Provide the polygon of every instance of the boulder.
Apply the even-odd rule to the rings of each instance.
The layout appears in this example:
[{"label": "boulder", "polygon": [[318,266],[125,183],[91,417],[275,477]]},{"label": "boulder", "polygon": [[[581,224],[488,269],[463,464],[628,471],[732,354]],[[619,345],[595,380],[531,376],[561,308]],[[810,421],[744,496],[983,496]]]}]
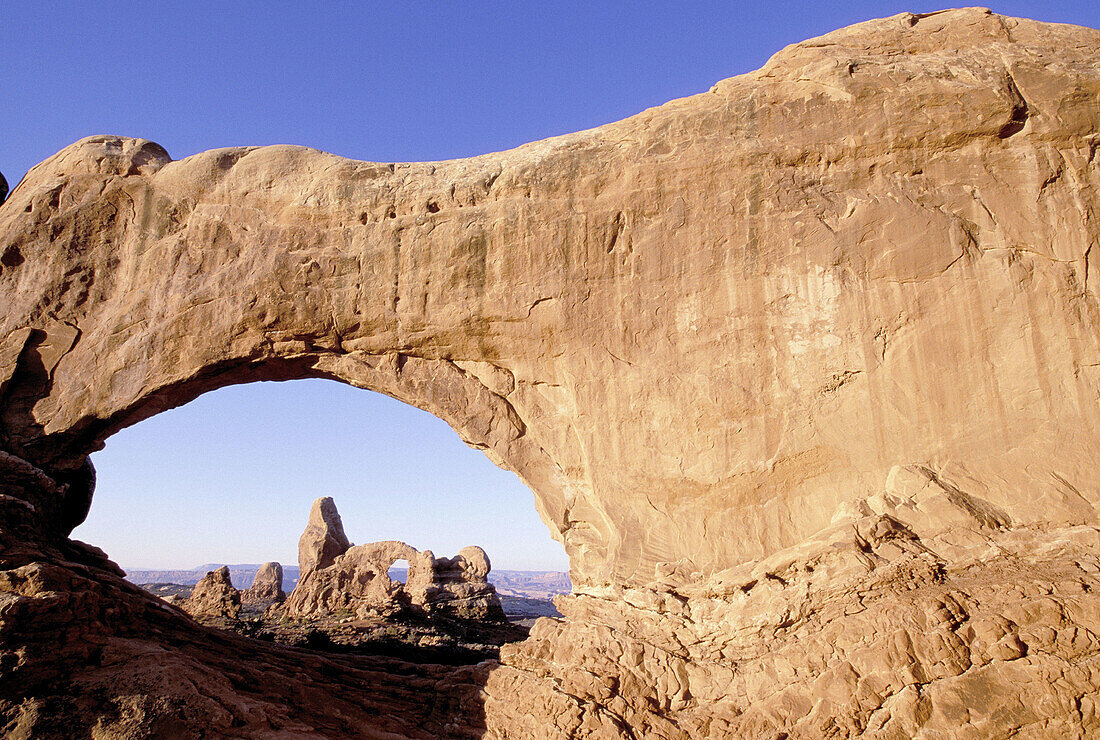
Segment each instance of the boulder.
[{"label": "boulder", "polygon": [[483,549],[477,546],[464,547],[454,558],[433,558],[431,565],[431,579],[421,599],[428,612],[435,614],[445,614],[462,619],[486,621],[505,621],[505,616],[494,586],[488,582],[488,575],[491,569],[490,561]]}]

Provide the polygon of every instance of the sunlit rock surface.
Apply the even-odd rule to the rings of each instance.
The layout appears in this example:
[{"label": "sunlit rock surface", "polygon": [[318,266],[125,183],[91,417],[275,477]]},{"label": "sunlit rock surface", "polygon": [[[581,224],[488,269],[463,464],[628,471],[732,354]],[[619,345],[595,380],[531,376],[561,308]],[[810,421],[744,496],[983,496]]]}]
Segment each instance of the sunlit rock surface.
[{"label": "sunlit rock surface", "polygon": [[228,567],[222,566],[221,568],[208,572],[196,585],[182,608],[193,616],[235,619],[239,616],[241,608],[241,594],[232,584]]},{"label": "sunlit rock surface", "polygon": [[[109,737],[155,731],[247,737],[296,732],[331,736],[486,737],[1085,737],[1096,734],[1100,465],[1100,308],[1097,281],[1100,32],[1014,19],[972,9],[876,20],[786,48],[759,70],[614,124],[473,159],[417,164],[362,163],[298,147],[222,149],[175,161],[152,142],[114,137],[87,138],[34,168],[0,208],[0,363],[3,571],[0,575],[0,708],[13,736],[49,736],[60,717]],[[540,514],[570,555],[575,594],[558,600],[565,620],[541,620],[530,638],[477,670],[339,663],[212,635],[123,582],[100,553],[65,538],[86,513],[95,479],[85,457],[114,431],[227,383],[328,376],[389,394],[433,413],[532,487]]]},{"label": "sunlit rock surface", "polygon": [[[504,621],[504,613],[494,588],[487,579],[491,567],[487,554],[478,546],[464,547],[455,558],[436,558],[430,550],[419,551],[403,542],[385,541],[352,546],[343,535],[342,523],[332,498],[322,497],[313,502],[307,527],[299,543],[299,581],[280,613],[297,618],[329,617],[336,615],[354,616],[389,615],[411,610],[425,614],[443,614],[463,619]],[[391,579],[389,571],[399,559],[409,563],[405,583]],[[314,557],[321,544],[341,541],[345,543],[342,548],[335,547],[323,558]]]},{"label": "sunlit rock surface", "polygon": [[330,566],[337,557],[347,551],[351,544],[344,532],[342,521],[331,497],[323,497],[317,499],[312,505],[307,526],[300,538],[298,547],[300,575],[309,571]]},{"label": "sunlit rock surface", "polygon": [[280,604],[285,600],[286,595],[283,589],[283,568],[278,562],[269,562],[262,565],[256,574],[250,587],[241,593],[242,604],[263,609]]}]

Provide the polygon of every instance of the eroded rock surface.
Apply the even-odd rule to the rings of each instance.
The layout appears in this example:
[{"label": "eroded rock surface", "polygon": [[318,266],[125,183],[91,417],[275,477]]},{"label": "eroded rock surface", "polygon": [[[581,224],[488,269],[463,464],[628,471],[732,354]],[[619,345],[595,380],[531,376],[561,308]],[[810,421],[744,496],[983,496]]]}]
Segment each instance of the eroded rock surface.
[{"label": "eroded rock surface", "polygon": [[255,575],[253,582],[249,588],[241,592],[241,601],[243,605],[264,609],[280,604],[285,601],[286,595],[283,589],[283,568],[279,562],[269,562],[262,565]]},{"label": "eroded rock surface", "polygon": [[489,583],[487,577],[492,567],[485,551],[477,546],[466,546],[453,558],[433,558],[431,564],[431,578],[425,589],[422,599],[427,609],[434,613],[444,613],[465,619],[503,621],[504,613],[494,587]]},{"label": "eroded rock surface", "polygon": [[217,618],[236,619],[239,615],[241,607],[241,594],[232,584],[228,567],[224,566],[215,570],[208,572],[195,586],[183,609],[193,616]]},{"label": "eroded rock surface", "polygon": [[[1098,734],[1097,616],[1100,478],[1100,226],[1100,32],[965,10],[875,20],[786,48],[759,70],[614,124],[464,161],[406,164],[354,162],[300,147],[226,148],[175,161],[153,142],[100,135],[78,142],[33,169],[0,208],[0,514],[2,521],[0,704],[8,734],[46,736],[58,716],[106,726],[192,728],[245,737],[320,727],[338,737],[354,716],[361,736],[616,737],[1088,737]],[[399,666],[347,684],[355,668],[312,665],[298,684],[287,686],[286,653],[263,652],[250,664],[245,642],[216,642],[171,608],[128,590],[103,558],[65,538],[87,512],[95,480],[86,456],[115,431],[230,382],[327,377],[389,394],[437,415],[532,487],[540,514],[570,555],[574,595],[558,600],[565,620],[545,620],[482,673],[430,674],[413,698],[395,689]],[[160,653],[166,644],[194,682],[181,685]],[[337,563],[326,534],[307,555]],[[426,690],[451,709],[423,707]],[[429,727],[406,721],[404,700]]]},{"label": "eroded rock surface", "polygon": [[[322,536],[330,530],[317,524],[323,517],[330,527],[339,527],[339,536],[347,543],[333,499],[324,497],[313,503],[307,527],[300,541],[299,580],[282,610],[285,615],[298,618],[327,617],[341,613],[361,617],[392,614],[411,609],[430,615],[441,614],[466,619],[504,621],[504,614],[494,588],[486,579],[491,567],[488,557],[479,546],[465,547],[455,558],[435,558],[431,551],[419,551],[403,542],[385,541],[355,546],[333,547],[327,551],[332,557],[316,558],[317,543],[333,541]],[[389,569],[401,559],[409,563],[405,583],[391,579]]]},{"label": "eroded rock surface", "polygon": [[330,566],[336,557],[347,551],[351,544],[344,533],[342,521],[331,497],[321,497],[314,501],[310,512],[307,526],[299,540],[298,550],[299,556],[298,561],[302,575],[309,571]]}]

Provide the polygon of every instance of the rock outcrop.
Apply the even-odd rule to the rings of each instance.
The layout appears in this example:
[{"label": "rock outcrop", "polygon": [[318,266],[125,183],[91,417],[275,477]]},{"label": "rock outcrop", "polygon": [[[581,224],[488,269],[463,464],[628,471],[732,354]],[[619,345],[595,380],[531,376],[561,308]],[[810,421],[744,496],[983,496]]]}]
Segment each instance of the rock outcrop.
[{"label": "rock outcrop", "polygon": [[286,597],[283,587],[283,568],[279,562],[269,562],[262,565],[255,575],[252,585],[247,589],[241,592],[241,603],[251,607],[264,609],[283,603]]},{"label": "rock outcrop", "polygon": [[298,551],[299,555],[298,560],[301,573],[330,566],[336,557],[344,553],[351,545],[344,532],[342,521],[333,501],[329,496],[316,499],[311,508],[307,526],[299,540]]},{"label": "rock outcrop", "polygon": [[232,584],[228,567],[224,566],[215,570],[208,572],[195,586],[184,608],[191,615],[197,617],[236,619],[239,615],[241,607],[241,594]]},{"label": "rock outcrop", "polygon": [[489,583],[487,577],[492,567],[485,551],[477,546],[466,546],[453,558],[433,558],[430,565],[431,577],[421,598],[426,609],[431,613],[445,613],[462,619],[504,621],[504,613],[494,586]]},{"label": "rock outcrop", "polygon": [[[429,615],[442,614],[463,619],[503,621],[504,615],[498,596],[487,578],[491,566],[488,557],[479,546],[465,547],[453,558],[435,558],[431,551],[419,551],[403,542],[385,541],[355,546],[331,546],[325,558],[319,558],[320,543],[347,542],[333,499],[325,497],[314,500],[307,527],[300,540],[299,581],[281,611],[286,616],[301,618],[324,617],[341,614],[361,617],[396,614],[410,609]],[[405,583],[391,579],[389,571],[400,559],[409,563]],[[330,535],[337,529],[338,536]]]},{"label": "rock outcrop", "polygon": [[[308,149],[286,146],[214,150],[176,162],[152,142],[104,135],[82,140],[32,169],[0,208],[0,665],[0,710],[7,734],[49,736],[52,726],[181,736],[327,732],[338,736],[639,737],[1085,737],[1097,734],[1100,460],[1100,138],[1100,32],[963,10],[876,20],[785,48],[759,70],[617,123],[468,160],[407,164],[354,162]],[[388,394],[437,415],[532,488],[540,515],[569,553],[575,593],[558,601],[565,620],[543,620],[496,665],[462,673],[369,664],[310,664],[297,679],[283,652],[210,635],[161,602],[130,589],[102,554],[67,539],[90,505],[95,477],[87,456],[115,431],[225,384],[310,377],[335,379]],[[306,554],[330,569],[355,550],[324,536]],[[349,573],[365,573],[374,556],[361,551]]]}]

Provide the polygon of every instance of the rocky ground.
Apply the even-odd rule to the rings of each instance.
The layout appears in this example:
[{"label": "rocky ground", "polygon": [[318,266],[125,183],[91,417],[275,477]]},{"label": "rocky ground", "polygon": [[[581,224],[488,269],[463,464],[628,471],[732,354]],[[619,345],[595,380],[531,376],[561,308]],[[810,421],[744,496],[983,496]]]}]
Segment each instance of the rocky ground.
[{"label": "rocky ground", "polygon": [[328,619],[296,619],[284,617],[267,618],[259,616],[240,620],[237,625],[224,625],[247,636],[291,646],[338,653],[392,657],[414,663],[431,663],[447,665],[475,664],[485,660],[499,659],[501,645],[526,639],[530,628],[513,622],[483,623],[439,617],[430,618],[413,615],[399,617],[379,617],[363,619],[349,616],[338,616]]},{"label": "rocky ground", "polygon": [[[551,601],[554,596],[571,593],[572,587],[568,573],[560,571],[533,571],[500,569],[494,568],[487,578],[501,596],[512,596]],[[189,569],[161,570],[140,569],[124,566],[129,581],[136,584],[174,584],[193,587],[207,572],[226,564],[229,569],[233,583],[239,588],[244,588],[251,584],[260,568],[260,564],[234,564],[208,563]],[[300,574],[297,564],[287,564],[282,566],[284,571],[283,587],[289,592],[297,583]],[[391,577],[404,581],[407,576],[407,569],[391,568]]]},{"label": "rocky ground", "polygon": [[[358,619],[349,613],[318,619],[293,618],[245,606],[238,619],[199,616],[198,621],[204,625],[231,631],[245,636],[289,646],[337,653],[394,657],[411,662],[450,665],[474,664],[486,659],[498,659],[501,645],[526,639],[530,628],[538,617],[561,617],[551,601],[544,599],[502,596],[501,600],[508,622],[488,622],[454,619],[439,615],[428,617],[411,612]],[[191,595],[193,585],[170,583],[138,584],[147,591],[166,600],[175,597],[186,599]]]}]

